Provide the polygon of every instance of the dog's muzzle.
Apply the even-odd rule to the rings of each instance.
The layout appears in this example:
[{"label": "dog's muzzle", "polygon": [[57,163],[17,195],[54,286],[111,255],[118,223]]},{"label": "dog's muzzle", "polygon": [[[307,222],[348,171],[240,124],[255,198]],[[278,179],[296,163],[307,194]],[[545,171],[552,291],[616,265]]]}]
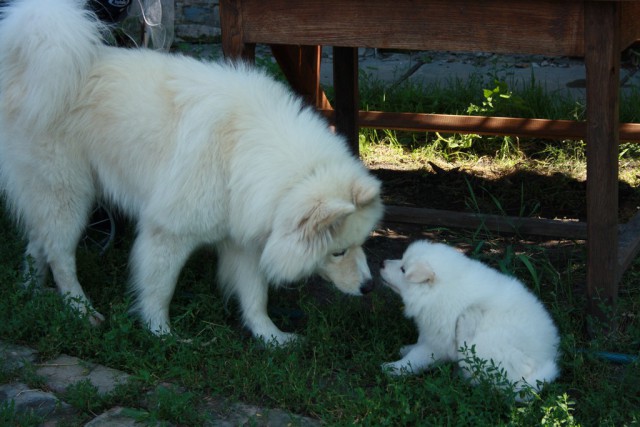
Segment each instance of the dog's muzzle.
[{"label": "dog's muzzle", "polygon": [[370,279],[360,286],[360,292],[364,295],[369,293],[373,291],[375,286],[373,280]]}]

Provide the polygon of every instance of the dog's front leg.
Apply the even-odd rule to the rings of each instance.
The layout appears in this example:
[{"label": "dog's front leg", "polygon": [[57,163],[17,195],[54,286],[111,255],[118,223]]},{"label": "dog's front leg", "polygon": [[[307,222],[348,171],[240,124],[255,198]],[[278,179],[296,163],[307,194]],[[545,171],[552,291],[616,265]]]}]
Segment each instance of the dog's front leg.
[{"label": "dog's front leg", "polygon": [[282,332],[269,317],[267,312],[268,296],[268,285],[259,268],[259,254],[253,250],[244,248],[231,242],[225,242],[219,249],[219,267],[218,272],[219,280],[228,296],[233,295],[237,297],[240,305],[244,325],[251,331],[252,335],[268,344],[274,344],[278,346],[286,345],[297,338],[296,334]]},{"label": "dog's front leg", "polygon": [[285,345],[297,339],[296,334],[283,332],[275,325],[268,315],[267,311],[268,295],[268,285],[262,281],[262,278],[254,277],[253,280],[247,280],[238,283],[237,292],[242,312],[243,321],[246,327],[251,331],[253,336],[263,341],[267,344],[280,346]]}]

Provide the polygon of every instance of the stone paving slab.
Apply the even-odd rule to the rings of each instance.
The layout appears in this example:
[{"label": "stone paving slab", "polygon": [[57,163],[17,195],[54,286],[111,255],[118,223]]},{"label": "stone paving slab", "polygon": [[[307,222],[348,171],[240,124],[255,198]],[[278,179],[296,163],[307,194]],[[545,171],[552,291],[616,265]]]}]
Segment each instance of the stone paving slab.
[{"label": "stone paving slab", "polygon": [[115,407],[98,416],[89,422],[85,424],[85,427],[132,427],[145,426],[146,424],[137,422],[132,418],[125,414],[125,408],[119,407]]},{"label": "stone paving slab", "polygon": [[78,358],[65,355],[61,355],[55,359],[35,366],[39,367],[36,371],[37,374],[45,378],[48,386],[56,393],[63,393],[69,386],[84,380],[88,380],[91,384],[95,386],[100,394],[106,394],[114,390],[118,384],[123,384],[128,380],[129,375],[120,371],[80,360]]},{"label": "stone paving slab", "polygon": [[37,355],[37,351],[29,348],[10,344],[0,341],[0,363],[3,369],[10,371],[24,367],[25,363],[30,364],[35,362]]},{"label": "stone paving slab", "polygon": [[12,383],[0,386],[0,402],[13,401],[14,409],[18,412],[32,412],[41,417],[49,417],[63,414],[67,415],[73,413],[73,408],[68,404],[58,399],[55,394],[37,389],[31,389],[26,384],[20,383]]},{"label": "stone paving slab", "polygon": [[[74,425],[86,415],[64,401],[64,394],[68,387],[82,381],[88,381],[95,386],[99,394],[104,395],[110,393],[120,384],[126,383],[131,377],[127,373],[63,354],[51,360],[41,361],[37,351],[33,349],[0,341],[0,370],[7,372],[19,372],[29,366],[34,368],[34,372],[43,383],[42,388],[31,388],[26,384],[18,381],[0,385],[0,407],[10,403],[16,413],[32,413],[44,419],[43,426]],[[206,426],[219,427],[244,426],[242,425],[280,427],[295,425],[307,427],[322,425],[319,421],[286,412],[282,410],[264,408],[239,402],[233,402],[218,396],[209,396],[204,399],[198,410],[207,418]],[[87,422],[86,427],[140,426],[149,424],[136,422],[134,413],[145,410],[145,396],[140,396],[140,402],[131,402],[135,408],[130,411],[119,406],[111,408]],[[162,384],[157,387],[171,387],[180,391],[180,388],[170,384]],[[170,426],[172,425],[161,421],[158,425]]]}]

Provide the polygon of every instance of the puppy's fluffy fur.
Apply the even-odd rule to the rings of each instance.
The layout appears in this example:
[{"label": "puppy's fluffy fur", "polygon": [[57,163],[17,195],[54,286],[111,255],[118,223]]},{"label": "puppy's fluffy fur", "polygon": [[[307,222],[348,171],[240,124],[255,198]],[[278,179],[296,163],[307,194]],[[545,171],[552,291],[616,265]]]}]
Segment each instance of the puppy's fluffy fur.
[{"label": "puppy's fluffy fur", "polygon": [[516,279],[500,273],[444,244],[420,240],[410,245],[400,260],[385,260],[380,273],[386,285],[402,297],[406,317],[414,319],[419,332],[418,343],[401,348],[402,360],[383,364],[383,369],[391,374],[416,373],[426,369],[438,361],[457,361],[468,378],[472,371],[465,360],[470,360],[459,350],[475,348],[477,358],[494,364],[506,371],[507,379],[521,389],[525,384],[539,390],[539,384],[553,381],[559,374],[557,363],[559,340],[558,332],[550,316],[537,298]]},{"label": "puppy's fluffy fur", "polygon": [[361,245],[382,215],[379,183],[351,153],[342,137],[332,133],[324,120],[283,85],[248,66],[212,63],[140,49],[124,50],[103,45],[98,21],[76,0],[18,0],[5,8],[0,28],[0,185],[11,209],[24,227],[28,239],[27,256],[32,259],[40,283],[49,268],[60,292],[96,323],[104,318],[91,307],[76,277],[75,250],[95,200],[102,199],[138,220],[138,232],[131,259],[132,286],[137,298],[135,310],[154,333],[169,333],[169,306],[180,270],[191,252],[200,245],[213,244],[219,251],[219,279],[227,296],[237,297],[245,324],[255,336],[283,344],[294,337],[279,330],[267,315],[268,282],[278,285],[318,273],[347,293],[358,295],[370,289],[371,276]]}]

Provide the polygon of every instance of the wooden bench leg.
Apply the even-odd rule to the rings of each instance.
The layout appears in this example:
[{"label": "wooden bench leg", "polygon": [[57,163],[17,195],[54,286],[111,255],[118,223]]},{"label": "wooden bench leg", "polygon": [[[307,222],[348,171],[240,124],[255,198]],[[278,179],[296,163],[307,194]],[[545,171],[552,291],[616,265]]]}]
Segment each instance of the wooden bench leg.
[{"label": "wooden bench leg", "polygon": [[358,84],[358,65],[357,48],[347,47],[333,47],[333,69],[335,100],[334,102],[335,114],[335,123],[337,131],[346,136],[354,154],[359,155],[359,136],[358,117],[359,107]]},{"label": "wooden bench leg", "polygon": [[298,93],[304,97],[309,104],[314,106],[318,109],[331,109],[331,106],[320,84],[321,46],[316,46],[270,45],[273,55],[291,86]]},{"label": "wooden bench leg", "polygon": [[243,32],[241,20],[241,13],[238,7],[238,2],[227,0],[220,0],[219,6],[220,10],[221,34],[222,49],[224,56],[228,58],[239,59],[241,58],[252,63],[255,59],[255,44],[249,44],[244,42]]},{"label": "wooden bench leg", "polygon": [[620,44],[620,7],[618,2],[585,2],[585,60],[587,80],[587,137],[587,292],[589,300],[589,313],[607,321],[606,315],[601,308],[601,304],[613,306],[617,300],[618,288],[617,256],[618,252],[618,186],[619,98]]}]

